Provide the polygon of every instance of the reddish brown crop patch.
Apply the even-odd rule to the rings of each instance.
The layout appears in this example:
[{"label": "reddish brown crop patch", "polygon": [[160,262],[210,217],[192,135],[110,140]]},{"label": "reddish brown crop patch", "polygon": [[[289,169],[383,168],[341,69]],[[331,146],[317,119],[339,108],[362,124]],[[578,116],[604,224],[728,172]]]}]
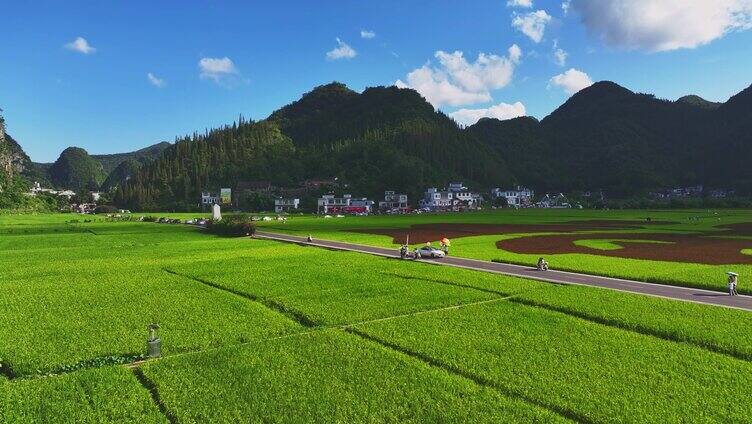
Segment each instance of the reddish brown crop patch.
[{"label": "reddish brown crop patch", "polygon": [[[638,229],[657,224],[670,224],[670,222],[644,221],[593,220],[546,224],[417,224],[405,229],[358,229],[353,232],[386,235],[392,237],[394,243],[400,244],[405,243],[408,235],[410,243],[421,243],[437,241],[445,237],[450,239],[486,235],[521,234],[534,234],[517,238],[498,241],[495,245],[500,249],[522,254],[547,254],[580,253],[604,256],[665,261],[710,264],[743,264],[752,263],[752,255],[741,254],[741,250],[752,248],[752,240],[736,239],[717,237],[718,232],[690,234],[667,234],[621,233],[615,231]],[[614,250],[604,250],[575,245],[575,241],[589,239],[612,239],[623,240],[616,243],[624,248]],[[721,227],[737,235],[752,235],[752,223],[748,224],[732,224]],[[616,232],[604,233],[576,234],[581,231],[598,231],[609,230]],[[645,243],[638,240],[652,240],[667,243]],[[568,233],[555,235],[535,235],[535,233]]]},{"label": "reddish brown crop patch", "polygon": [[[597,234],[569,234],[530,236],[498,241],[496,247],[510,252],[524,254],[547,254],[580,253],[614,257],[720,265],[725,264],[743,264],[752,263],[752,256],[742,254],[740,250],[752,247],[752,240],[733,239],[687,234],[682,235],[670,234],[626,234],[601,233]],[[592,240],[595,239],[619,239],[615,243],[624,247],[616,250],[601,250],[573,244],[578,240]],[[668,243],[642,243],[638,240],[654,240]],[[625,241],[632,239],[636,242]]]}]

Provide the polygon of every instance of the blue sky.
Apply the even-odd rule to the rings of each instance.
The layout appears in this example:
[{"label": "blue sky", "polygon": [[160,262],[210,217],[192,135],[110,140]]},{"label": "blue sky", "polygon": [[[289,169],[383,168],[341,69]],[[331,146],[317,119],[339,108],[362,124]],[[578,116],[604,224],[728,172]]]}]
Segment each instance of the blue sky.
[{"label": "blue sky", "polygon": [[35,161],[53,161],[64,147],[75,145],[97,154],[127,151],[233,121],[239,114],[258,120],[316,86],[336,79],[359,91],[368,86],[398,84],[414,87],[432,103],[465,124],[484,116],[507,118],[523,113],[542,118],[591,81],[612,80],[630,89],[672,99],[691,93],[721,102],[752,83],[752,6],[748,0],[572,0],[563,2],[542,0],[420,1],[326,1],[229,2],[211,1],[158,2],[58,1],[24,2],[0,0],[3,22],[0,100],[11,133]]}]

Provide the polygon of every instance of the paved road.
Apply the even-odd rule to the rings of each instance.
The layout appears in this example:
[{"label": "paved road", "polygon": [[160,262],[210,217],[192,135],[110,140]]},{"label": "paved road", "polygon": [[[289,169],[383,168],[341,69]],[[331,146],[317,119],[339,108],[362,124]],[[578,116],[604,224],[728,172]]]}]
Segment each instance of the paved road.
[{"label": "paved road", "polygon": [[[592,286],[627,292],[705,304],[748,310],[752,310],[752,296],[729,296],[721,292],[667,285],[649,283],[569,272],[551,270],[542,272],[537,270],[532,266],[526,266],[477,260],[450,256],[442,259],[430,260],[426,259],[421,261],[476,270],[503,274],[556,283]],[[392,249],[335,241],[314,239],[310,244],[305,237],[265,232],[257,232],[254,237],[332,249],[352,251],[393,258],[400,257],[397,248]],[[718,278],[725,278],[723,274]]]}]

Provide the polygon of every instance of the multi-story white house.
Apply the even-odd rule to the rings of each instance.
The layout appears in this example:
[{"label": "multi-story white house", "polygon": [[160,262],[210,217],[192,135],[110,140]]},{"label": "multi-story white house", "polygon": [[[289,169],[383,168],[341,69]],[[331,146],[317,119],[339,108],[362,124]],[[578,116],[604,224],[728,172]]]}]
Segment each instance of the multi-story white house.
[{"label": "multi-story white house", "polygon": [[446,191],[440,191],[435,187],[433,188],[428,188],[424,195],[424,198],[419,201],[419,206],[422,208],[428,208],[433,210],[451,208],[454,202],[454,197],[452,192]]},{"label": "multi-story white house", "polygon": [[202,192],[201,195],[201,206],[210,206],[214,204],[220,204],[221,201],[219,196],[215,195],[213,195],[209,192]]},{"label": "multi-story white house", "polygon": [[467,208],[473,209],[479,207],[483,199],[480,194],[474,193],[469,190],[461,183],[450,183],[448,189],[442,190],[435,188],[429,188],[424,195],[424,198],[420,200],[419,205],[423,208],[428,208],[434,210],[457,210]]},{"label": "multi-story white house", "polygon": [[520,186],[517,186],[513,189],[503,190],[499,188],[496,188],[491,191],[491,196],[493,199],[506,198],[508,206],[513,207],[522,207],[531,206],[534,195],[534,191],[528,188]]},{"label": "multi-story white house", "polygon": [[323,195],[321,198],[317,199],[317,212],[326,214],[331,213],[370,213],[374,202],[365,198],[355,198],[354,200],[350,194],[345,194],[340,198],[331,195]]},{"label": "multi-story white house", "polygon": [[408,196],[405,194],[398,194],[394,191],[385,191],[384,200],[379,202],[379,210],[394,210],[396,209],[401,210],[408,209]]},{"label": "multi-story white house", "polygon": [[297,210],[299,206],[300,200],[299,198],[283,198],[279,197],[281,198],[276,198],[274,202],[275,206],[275,212],[279,213],[284,212],[288,212],[291,210]]}]

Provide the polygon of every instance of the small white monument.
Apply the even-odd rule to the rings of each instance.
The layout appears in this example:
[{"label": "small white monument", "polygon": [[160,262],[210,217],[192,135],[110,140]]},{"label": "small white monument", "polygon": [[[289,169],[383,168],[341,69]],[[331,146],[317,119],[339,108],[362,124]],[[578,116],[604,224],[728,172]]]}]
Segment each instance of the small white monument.
[{"label": "small white monument", "polygon": [[219,204],[214,204],[212,208],[212,220],[217,221],[221,220],[221,213],[220,209],[221,209]]}]

